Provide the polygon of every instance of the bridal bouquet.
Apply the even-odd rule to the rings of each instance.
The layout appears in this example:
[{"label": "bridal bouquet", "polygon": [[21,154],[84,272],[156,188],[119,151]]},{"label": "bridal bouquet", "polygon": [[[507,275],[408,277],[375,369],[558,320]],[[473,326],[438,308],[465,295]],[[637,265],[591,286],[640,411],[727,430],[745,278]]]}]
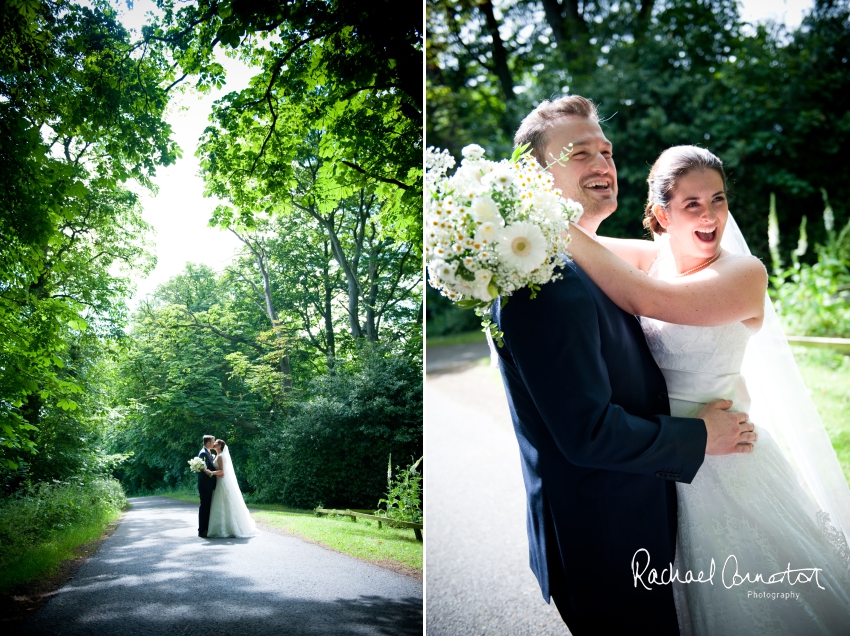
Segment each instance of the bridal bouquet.
[{"label": "bridal bouquet", "polygon": [[[475,310],[482,319],[482,325],[500,346],[502,334],[490,320],[489,310],[495,298],[509,296],[522,287],[529,287],[533,299],[541,285],[561,277],[555,270],[563,267],[569,241],[568,223],[577,221],[583,211],[579,203],[561,198],[550,173],[539,165],[524,146],[516,149],[510,160],[491,161],[484,158],[484,150],[475,144],[464,147],[462,163],[451,177],[445,175],[456,164],[448,151],[426,150],[425,241],[430,284],[462,308]],[[565,150],[554,162],[568,162],[571,148]]]},{"label": "bridal bouquet", "polygon": [[189,467],[192,472],[198,473],[203,471],[207,467],[203,459],[199,457],[194,457],[188,461]]}]

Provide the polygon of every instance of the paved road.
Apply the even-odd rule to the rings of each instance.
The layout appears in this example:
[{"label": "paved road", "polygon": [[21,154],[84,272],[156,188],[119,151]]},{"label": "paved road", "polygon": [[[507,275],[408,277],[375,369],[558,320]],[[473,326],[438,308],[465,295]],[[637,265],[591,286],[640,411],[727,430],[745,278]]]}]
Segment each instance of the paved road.
[{"label": "paved road", "polygon": [[422,586],[421,582],[294,538],[266,532],[249,539],[202,539],[197,537],[197,505],[161,497],[131,499],[132,507],[115,531],[62,590],[23,625],[23,634],[112,636],[209,635],[221,636],[262,635],[413,635],[422,633]]},{"label": "paved road", "polygon": [[488,343],[483,342],[459,345],[435,347],[429,347],[426,351],[426,373],[440,372],[471,364],[475,364],[490,355]]},{"label": "paved road", "polygon": [[[440,371],[426,374],[426,445],[427,471],[426,500],[428,524],[426,543],[427,636],[461,636],[486,634],[560,636],[569,634],[555,608],[544,601],[528,563],[528,547],[525,526],[525,496],[518,450],[498,370],[487,367],[485,362],[470,366],[465,349],[456,361],[464,364],[451,364],[450,346],[440,352]],[[428,350],[429,369],[434,355]]]}]

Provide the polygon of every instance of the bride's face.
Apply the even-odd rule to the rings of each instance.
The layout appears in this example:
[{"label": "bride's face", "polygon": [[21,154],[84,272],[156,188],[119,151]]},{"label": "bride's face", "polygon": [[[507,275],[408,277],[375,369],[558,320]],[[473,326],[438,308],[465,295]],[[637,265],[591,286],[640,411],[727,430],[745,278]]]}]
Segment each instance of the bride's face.
[{"label": "bride's face", "polygon": [[720,243],[728,218],[728,202],[722,178],[718,172],[709,169],[691,171],[677,180],[673,196],[666,211],[660,208],[656,210],[657,219],[670,235],[671,248],[675,253],[700,259],[712,257],[720,251]]}]

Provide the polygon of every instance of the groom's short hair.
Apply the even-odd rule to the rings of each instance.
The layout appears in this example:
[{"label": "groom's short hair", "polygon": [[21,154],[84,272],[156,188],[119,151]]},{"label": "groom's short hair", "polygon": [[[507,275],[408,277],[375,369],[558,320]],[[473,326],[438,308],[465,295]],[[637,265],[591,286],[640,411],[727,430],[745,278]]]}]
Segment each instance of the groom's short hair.
[{"label": "groom's short hair", "polygon": [[543,154],[548,143],[548,133],[553,122],[564,116],[576,116],[590,119],[596,122],[600,121],[597,109],[593,102],[579,95],[569,95],[553,101],[544,100],[523,120],[515,136],[514,141],[515,146],[529,144],[532,154],[539,163],[545,166]]},{"label": "groom's short hair", "polygon": [[211,442],[215,442],[215,436],[211,435],[204,435],[203,438],[203,444],[205,445]]}]

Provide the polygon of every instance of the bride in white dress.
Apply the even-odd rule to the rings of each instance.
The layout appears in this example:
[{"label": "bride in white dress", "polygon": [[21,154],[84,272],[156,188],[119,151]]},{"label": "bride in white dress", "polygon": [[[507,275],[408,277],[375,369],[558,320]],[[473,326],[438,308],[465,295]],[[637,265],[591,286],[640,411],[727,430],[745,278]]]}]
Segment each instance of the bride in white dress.
[{"label": "bride in white dress", "polygon": [[218,479],[211,504],[208,537],[249,537],[257,535],[256,526],[244,502],[234,471],[228,448],[223,440],[219,439],[214,444],[217,455],[214,461],[217,471],[208,471]]},{"label": "bride in white dress", "polygon": [[[649,347],[667,382],[672,416],[694,417],[707,401],[731,399],[733,410],[749,413],[759,435],[751,453],[706,457],[692,484],[678,484],[678,561],[672,567],[684,581],[688,572],[712,581],[673,585],[682,634],[740,635],[850,634],[850,492],[828,438],[806,390],[766,294],[766,274],[760,262],[752,256],[728,211],[725,176],[720,161],[708,151],[688,145],[669,149],[658,158],[650,174],[645,226],[663,238],[655,242],[600,239],[610,252],[578,232],[573,233],[572,253],[581,267],[620,308],[639,316]],[[661,571],[669,564],[652,564]]]}]

